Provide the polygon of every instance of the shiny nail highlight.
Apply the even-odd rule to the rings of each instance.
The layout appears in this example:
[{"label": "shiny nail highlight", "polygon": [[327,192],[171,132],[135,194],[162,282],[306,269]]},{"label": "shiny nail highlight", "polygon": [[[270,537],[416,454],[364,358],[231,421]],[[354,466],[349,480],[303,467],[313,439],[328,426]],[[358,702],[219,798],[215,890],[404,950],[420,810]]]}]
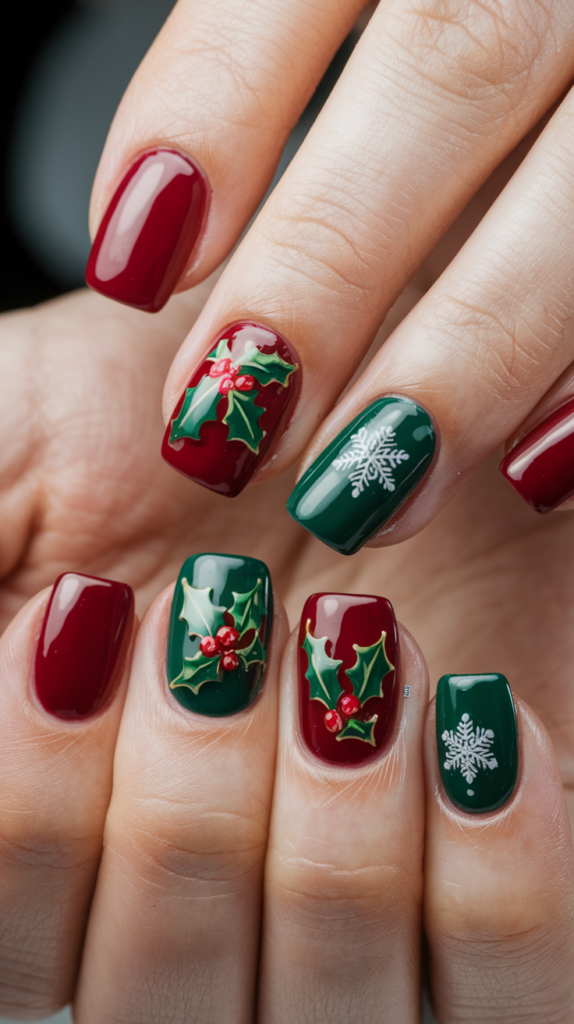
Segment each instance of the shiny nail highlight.
[{"label": "shiny nail highlight", "polygon": [[86,283],[93,289],[114,300],[148,312],[158,312],[169,299],[184,270],[204,224],[210,190],[204,174],[188,156],[176,150],[157,148],[143,154],[131,165],[117,189],[102,220],[89,257],[86,272]]},{"label": "shiny nail highlight", "polygon": [[439,680],[436,697],[436,728],[439,768],[444,788],[451,801],[459,808],[474,813],[492,811],[502,806],[511,796],[515,788],[518,769],[518,739],[516,715],[512,692],[505,676],[497,673],[490,674],[446,675]]},{"label": "shiny nail highlight", "polygon": [[500,470],[507,480],[528,504],[541,514],[550,512],[574,495],[574,399],[571,399],[534,428],[505,456],[500,464]]},{"label": "shiny nail highlight", "polygon": [[259,693],[265,674],[273,614],[273,598],[269,570],[263,562],[253,558],[220,554],[206,553],[189,557],[183,565],[176,583],[172,602],[167,651],[167,676],[169,689],[182,706],[203,715],[218,717],[234,714],[249,706]]},{"label": "shiny nail highlight", "polygon": [[350,766],[362,764],[379,754],[391,737],[395,720],[398,697],[397,671],[398,639],[396,620],[392,606],[388,600],[376,596],[322,593],[312,595],[305,604],[300,622],[298,659],[300,719],[303,737],[309,749],[322,760],[337,765]]},{"label": "shiny nail highlight", "polygon": [[233,497],[242,491],[263,461],[279,430],[286,422],[300,389],[300,369],[294,351],[284,337],[271,329],[254,323],[241,321],[229,325],[215,339],[209,352],[194,372],[171,417],[163,440],[162,455],[169,464],[197,483],[226,496]]},{"label": "shiny nail highlight", "polygon": [[432,422],[427,412],[410,399],[391,396],[376,400],[355,417],[330,443],[301,478],[288,499],[287,510],[294,519],[324,543],[343,554],[353,554],[393,516],[421,481],[432,461],[436,440]]},{"label": "shiny nail highlight", "polygon": [[75,573],[65,573],[56,580],[44,618],[35,658],[35,684],[38,697],[45,710],[59,718],[68,719],[85,718],[101,710],[114,692],[123,663],[123,657],[131,632],[134,608],[133,590],[126,584]]}]

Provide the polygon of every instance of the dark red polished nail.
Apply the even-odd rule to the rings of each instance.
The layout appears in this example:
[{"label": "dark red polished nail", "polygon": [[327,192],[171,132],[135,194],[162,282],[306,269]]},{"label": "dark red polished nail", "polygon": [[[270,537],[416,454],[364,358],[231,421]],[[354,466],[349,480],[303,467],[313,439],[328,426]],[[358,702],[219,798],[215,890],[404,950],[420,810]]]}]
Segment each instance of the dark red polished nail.
[{"label": "dark red polished nail", "polygon": [[112,299],[148,312],[158,312],[168,301],[187,263],[204,223],[209,190],[204,174],[188,157],[177,151],[159,148],[143,154],[132,164],[115,192],[100,226],[89,257],[86,272],[86,282],[90,287]]},{"label": "dark red polished nail", "polygon": [[574,399],[571,399],[543,421],[528,434],[505,456],[500,465],[501,472],[521,496],[539,513],[548,513],[574,495]]},{"label": "dark red polished nail", "polygon": [[299,688],[301,725],[304,738],[311,751],[324,760],[338,765],[358,765],[374,757],[388,742],[394,726],[398,696],[396,664],[398,645],[397,627],[392,605],[383,597],[326,593],[313,595],[307,600],[302,614],[299,635]]},{"label": "dark red polished nail", "polygon": [[232,498],[245,487],[265,457],[280,427],[299,392],[301,376],[294,352],[285,338],[271,329],[249,322],[238,322],[228,326],[214,341],[208,354],[195,371],[173,412],[164,437],[162,455],[168,463],[198,483]]},{"label": "dark red polished nail", "polygon": [[36,653],[35,668],[35,681],[38,697],[45,710],[63,719],[84,718],[100,710],[114,691],[133,619],[134,598],[132,589],[126,584],[73,573],[65,573],[56,580],[44,619]]}]

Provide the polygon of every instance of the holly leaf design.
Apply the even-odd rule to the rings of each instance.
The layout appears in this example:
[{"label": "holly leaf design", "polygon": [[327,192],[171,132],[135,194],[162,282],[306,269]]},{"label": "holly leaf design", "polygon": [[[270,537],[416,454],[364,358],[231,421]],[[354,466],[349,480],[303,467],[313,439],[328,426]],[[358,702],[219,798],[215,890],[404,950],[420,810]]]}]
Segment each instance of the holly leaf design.
[{"label": "holly leaf design", "polygon": [[219,391],[220,379],[204,376],[196,387],[187,388],[182,407],[177,417],[172,422],[169,441],[171,443],[182,438],[188,438],[199,440],[200,428],[204,422],[216,420],[217,405],[222,397]]},{"label": "holly leaf design", "polygon": [[338,699],[343,691],[338,678],[338,670],[342,664],[342,660],[334,659],[327,655],[326,650],[327,637],[315,638],[309,628],[310,620],[307,620],[305,639],[302,646],[308,657],[308,668],[305,674],[310,686],[310,699],[319,700],[330,710],[336,709]]},{"label": "holly leaf design", "polygon": [[258,634],[256,633],[252,643],[246,648],[236,650],[237,655],[243,663],[243,668],[248,669],[251,664],[258,663],[266,664],[266,653]]},{"label": "holly leaf design", "polygon": [[382,684],[384,677],[395,668],[389,661],[386,655],[385,644],[387,633],[383,631],[379,640],[373,645],[364,647],[354,644],[353,647],[357,656],[355,664],[352,668],[347,670],[347,675],[352,683],[355,694],[363,705],[370,698],[375,696],[379,697],[383,696]]},{"label": "holly leaf design", "polygon": [[214,636],[218,629],[226,624],[224,619],[225,607],[215,605],[212,601],[213,588],[198,589],[189,585],[187,580],[184,576],[181,581],[183,592],[183,604],[179,619],[187,622],[189,637],[197,636],[202,637],[209,635]]},{"label": "holly leaf design", "polygon": [[222,338],[219,342],[217,346],[207,357],[210,360],[217,361],[224,358],[228,358],[234,361],[229,348],[229,343],[227,338]]},{"label": "holly leaf design", "polygon": [[220,659],[216,657],[208,657],[199,650],[193,658],[185,658],[182,672],[169,684],[171,689],[182,686],[188,687],[196,696],[205,682],[218,681],[221,677],[219,666]]},{"label": "holly leaf design", "polygon": [[228,407],[222,421],[228,426],[228,440],[240,440],[256,455],[259,451],[259,445],[266,433],[258,425],[259,419],[265,410],[261,407],[254,405],[258,394],[255,390],[247,391],[230,390],[228,394]]},{"label": "holly leaf design", "polygon": [[291,374],[298,370],[298,365],[291,364],[282,359],[277,353],[264,353],[255,347],[245,354],[241,361],[241,370],[249,369],[251,373],[263,387],[272,382],[276,382],[285,387]]},{"label": "holly leaf design", "polygon": [[252,628],[258,630],[261,622],[262,614],[262,582],[260,578],[250,592],[242,593],[233,592],[234,603],[230,610],[230,614],[233,616],[235,629],[241,634]]},{"label": "holly leaf design", "polygon": [[342,730],[336,737],[337,741],[348,739],[355,739],[363,741],[373,746],[377,745],[374,738],[374,729],[378,719],[378,715],[375,715],[367,721],[362,721],[353,718],[349,719],[347,723]]}]

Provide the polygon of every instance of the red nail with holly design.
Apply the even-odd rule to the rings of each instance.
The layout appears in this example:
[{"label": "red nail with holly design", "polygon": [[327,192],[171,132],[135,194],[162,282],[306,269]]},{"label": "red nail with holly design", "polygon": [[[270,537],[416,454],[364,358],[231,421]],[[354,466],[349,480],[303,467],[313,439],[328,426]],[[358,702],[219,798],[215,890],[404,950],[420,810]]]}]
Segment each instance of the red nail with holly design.
[{"label": "red nail with holly design", "polygon": [[294,351],[284,337],[269,328],[247,322],[238,322],[227,327],[216,339],[209,353],[193,374],[171,417],[163,442],[162,455],[169,464],[198,483],[232,498],[242,491],[263,461],[281,426],[286,424],[300,390],[300,370]]},{"label": "red nail with holly design", "polygon": [[304,739],[311,751],[323,760],[338,765],[359,765],[378,755],[392,737],[398,697],[397,674],[396,670],[398,646],[397,626],[393,608],[388,600],[375,596],[322,593],[313,595],[307,600],[302,614],[299,637],[299,685],[301,726]]}]

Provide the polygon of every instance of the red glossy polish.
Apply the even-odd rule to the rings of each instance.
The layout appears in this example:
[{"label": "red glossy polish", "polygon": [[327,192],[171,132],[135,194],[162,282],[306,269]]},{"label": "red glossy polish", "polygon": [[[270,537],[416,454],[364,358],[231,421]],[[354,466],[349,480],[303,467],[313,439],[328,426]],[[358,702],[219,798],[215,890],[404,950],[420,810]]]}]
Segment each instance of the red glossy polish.
[{"label": "red glossy polish", "polygon": [[520,495],[539,513],[548,513],[559,506],[574,494],[574,399],[571,399],[548,417],[528,434],[505,456],[500,465],[501,472]]},{"label": "red glossy polish", "polygon": [[35,685],[40,702],[49,713],[65,719],[83,718],[95,713],[103,707],[113,692],[123,660],[122,656],[130,636],[134,605],[133,591],[128,585],[75,573],[65,573],[56,580],[44,619],[36,653],[35,666]]},{"label": "red glossy polish", "polygon": [[229,497],[237,495],[247,484],[264,459],[280,427],[293,407],[300,390],[300,370],[293,349],[284,337],[271,329],[249,322],[235,322],[224,329],[213,342],[209,352],[193,374],[172,415],[164,437],[162,455],[169,464],[197,483]]},{"label": "red glossy polish", "polygon": [[209,193],[208,184],[203,173],[188,157],[177,151],[159,148],[143,154],[131,165],[115,193],[100,226],[89,257],[86,272],[86,283],[95,290],[112,299],[148,312],[158,312],[169,299],[186,265],[203,226]]},{"label": "red glossy polish", "polygon": [[398,639],[395,616],[391,603],[383,597],[325,593],[312,595],[306,602],[301,619],[299,635],[299,689],[301,726],[304,739],[310,750],[325,762],[341,765],[358,765],[376,756],[387,743],[393,731],[398,699],[397,671]]}]

